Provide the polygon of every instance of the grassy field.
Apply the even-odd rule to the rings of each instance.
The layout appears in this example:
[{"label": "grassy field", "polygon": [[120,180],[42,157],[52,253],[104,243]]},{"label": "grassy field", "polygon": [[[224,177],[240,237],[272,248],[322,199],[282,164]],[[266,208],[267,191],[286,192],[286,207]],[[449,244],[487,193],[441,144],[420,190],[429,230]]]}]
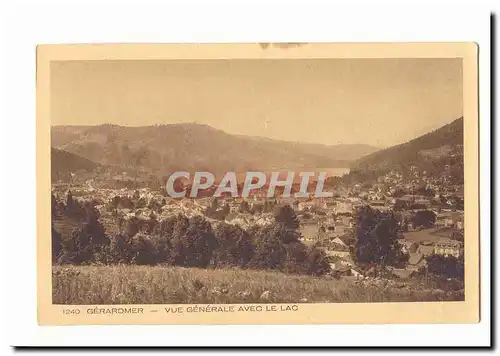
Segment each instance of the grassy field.
[{"label": "grassy field", "polygon": [[286,275],[282,273],[231,269],[215,270],[197,269],[163,266],[148,267],[144,266],[54,266],[52,275],[54,304],[181,304],[266,303],[300,303],[374,302],[458,300],[463,299],[463,293],[457,292],[448,293],[441,290],[413,288],[407,285],[369,285],[352,280]]}]

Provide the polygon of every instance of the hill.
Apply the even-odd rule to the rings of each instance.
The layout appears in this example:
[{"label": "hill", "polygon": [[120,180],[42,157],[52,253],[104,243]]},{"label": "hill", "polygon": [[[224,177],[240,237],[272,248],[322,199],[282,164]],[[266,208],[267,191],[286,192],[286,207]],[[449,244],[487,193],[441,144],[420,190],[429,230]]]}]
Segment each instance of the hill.
[{"label": "hill", "polygon": [[444,167],[448,166],[452,168],[456,168],[458,173],[463,167],[463,118],[459,118],[448,124],[436,130],[405,143],[382,150],[368,155],[357,160],[352,164],[351,169],[362,171],[377,171],[379,172],[392,170],[403,171],[408,171],[412,165],[421,170],[436,171],[440,172]]},{"label": "hill", "polygon": [[209,171],[215,173],[222,173],[228,171],[272,170],[297,169],[326,167],[335,168],[348,168],[352,160],[359,158],[363,155],[374,152],[377,148],[365,145],[343,145],[331,146],[290,142],[257,137],[233,135],[206,125],[188,123],[137,127],[126,127],[108,124],[96,126],[53,126],[51,133],[52,145],[100,164],[138,169],[155,173],[167,173],[180,170],[191,171]]},{"label": "hill", "polygon": [[51,150],[51,173],[52,181],[55,181],[70,174],[70,172],[75,172],[83,170],[87,171],[91,171],[98,167],[98,164],[90,160],[69,152],[52,147]]}]

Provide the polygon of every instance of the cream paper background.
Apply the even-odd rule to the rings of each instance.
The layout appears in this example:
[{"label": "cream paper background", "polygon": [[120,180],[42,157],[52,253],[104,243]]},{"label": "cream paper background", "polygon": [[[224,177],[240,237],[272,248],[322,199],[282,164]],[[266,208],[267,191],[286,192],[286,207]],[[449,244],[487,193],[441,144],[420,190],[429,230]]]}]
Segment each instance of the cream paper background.
[{"label": "cream paper background", "polygon": [[[286,49],[270,46],[264,50],[257,44],[182,44],[177,45],[151,44],[48,45],[38,46],[37,51],[37,201],[38,267],[38,322],[43,325],[112,324],[275,324],[370,323],[472,323],[479,320],[479,260],[478,167],[478,135],[477,46],[473,43],[428,43],[312,44]],[[463,58],[464,155],[465,173],[465,263],[466,267],[465,302],[374,303],[300,304],[297,312],[186,313],[182,314],[151,313],[150,309],[163,309],[162,305],[144,306],[134,305],[130,307],[144,307],[144,314],[97,315],[85,313],[87,309],[94,306],[79,306],[80,315],[63,315],[61,310],[69,307],[52,305],[51,299],[50,208],[50,98],[50,62],[56,60],[95,60],[112,59],[116,60],[254,58]]]}]

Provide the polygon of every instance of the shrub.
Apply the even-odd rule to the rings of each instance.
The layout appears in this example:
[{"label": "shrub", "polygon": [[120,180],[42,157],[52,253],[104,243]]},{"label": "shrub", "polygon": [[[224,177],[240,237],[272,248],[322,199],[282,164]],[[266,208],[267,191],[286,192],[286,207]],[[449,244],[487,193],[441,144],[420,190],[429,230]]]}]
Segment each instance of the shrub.
[{"label": "shrub", "polygon": [[315,247],[310,247],[308,252],[307,265],[307,269],[306,273],[312,275],[318,276],[323,275],[331,271],[330,265],[328,261],[328,258],[323,250]]},{"label": "shrub", "polygon": [[368,206],[357,209],[356,216],[356,240],[354,244],[351,248],[353,258],[358,264],[367,266],[373,264],[384,266],[404,266],[408,259],[408,255],[402,252],[397,241],[399,234],[399,225],[395,215],[391,212],[382,212],[373,209]]},{"label": "shrub", "polygon": [[246,267],[253,255],[253,247],[250,236],[245,230],[238,226],[221,223],[213,230],[218,243],[218,247],[214,253],[214,264],[218,267],[231,266]]},{"label": "shrub", "polygon": [[218,244],[209,222],[200,216],[196,216],[190,219],[183,217],[179,217],[176,222],[171,239],[171,261],[177,265],[189,267],[207,267],[212,260],[212,256]]},{"label": "shrub", "polygon": [[456,278],[460,280],[464,280],[464,256],[462,255],[458,258],[451,256],[446,256],[434,254],[427,257],[427,269],[428,273],[449,278]]}]

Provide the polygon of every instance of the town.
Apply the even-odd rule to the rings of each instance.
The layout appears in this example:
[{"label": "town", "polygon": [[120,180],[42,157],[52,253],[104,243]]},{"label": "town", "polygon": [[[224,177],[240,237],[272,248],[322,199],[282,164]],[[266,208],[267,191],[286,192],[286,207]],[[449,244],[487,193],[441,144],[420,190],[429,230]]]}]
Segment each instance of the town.
[{"label": "town", "polygon": [[[392,212],[398,221],[398,245],[400,250],[409,256],[407,264],[401,268],[388,267],[397,278],[407,278],[425,268],[429,256],[434,255],[459,257],[463,255],[464,237],[464,207],[463,184],[451,184],[445,175],[434,178],[412,167],[407,175],[392,170],[378,177],[371,183],[346,183],[348,175],[341,177],[330,177],[324,182],[330,197],[317,197],[315,184],[310,185],[307,195],[302,189],[302,182],[294,182],[288,191],[302,193],[293,195],[286,194],[287,189],[283,186],[276,187],[276,195],[268,197],[269,184],[254,185],[252,190],[247,190],[247,197],[237,196],[228,191],[215,198],[210,192],[196,198],[183,197],[193,189],[189,184],[176,187],[184,193],[182,198],[171,197],[163,186],[149,187],[147,181],[141,181],[131,177],[125,172],[119,175],[99,175],[92,178],[87,174],[74,174],[70,182],[53,182],[53,195],[57,201],[64,202],[69,198],[78,201],[92,201],[100,216],[100,220],[109,234],[118,233],[123,230],[128,220],[135,219],[142,221],[161,221],[179,214],[188,217],[201,216],[215,226],[220,222],[241,227],[246,230],[254,226],[264,226],[272,224],[274,210],[285,205],[292,207],[300,223],[300,239],[304,244],[318,246],[327,255],[331,270],[336,276],[367,278],[366,271],[362,271],[354,261],[351,248],[356,238],[355,209],[366,206],[381,212]],[[120,188],[124,181],[134,181],[138,188]],[[56,221],[56,229],[69,232],[62,222]],[[244,184],[239,184],[238,192],[246,189]],[[212,183],[210,189],[215,190],[219,187]]]}]

